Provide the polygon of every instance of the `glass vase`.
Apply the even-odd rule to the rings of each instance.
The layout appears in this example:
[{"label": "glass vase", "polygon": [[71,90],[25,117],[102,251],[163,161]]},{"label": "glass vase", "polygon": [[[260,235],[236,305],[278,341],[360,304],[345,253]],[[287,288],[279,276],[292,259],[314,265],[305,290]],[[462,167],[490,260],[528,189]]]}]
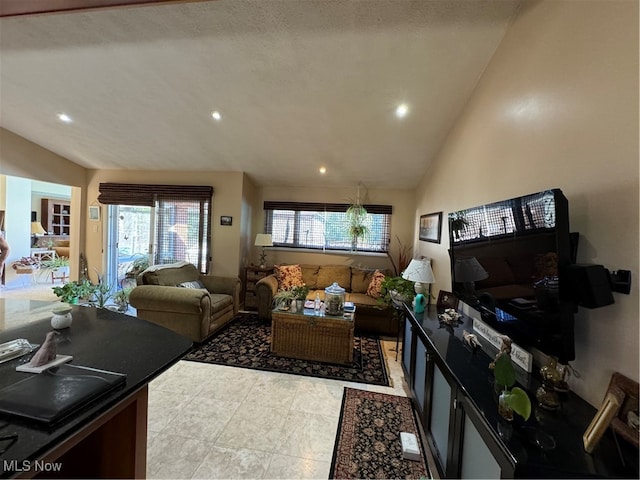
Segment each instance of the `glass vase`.
[{"label": "glass vase", "polygon": [[503,391],[499,396],[498,401],[498,410],[501,417],[507,421],[512,421],[514,413],[510,406],[507,403],[506,396],[507,392]]}]

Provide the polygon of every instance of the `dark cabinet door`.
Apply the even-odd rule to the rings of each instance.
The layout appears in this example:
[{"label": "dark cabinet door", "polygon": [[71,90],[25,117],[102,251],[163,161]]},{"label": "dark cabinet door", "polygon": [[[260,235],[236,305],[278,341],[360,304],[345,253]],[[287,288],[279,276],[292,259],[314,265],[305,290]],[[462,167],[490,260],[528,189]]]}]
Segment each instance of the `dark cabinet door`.
[{"label": "dark cabinet door", "polygon": [[[467,398],[458,391],[457,406],[456,411],[457,439],[453,454],[455,459],[453,476],[464,479],[481,478],[513,478],[515,466],[510,460],[509,454],[501,448],[501,442],[494,435],[489,427]],[[506,422],[500,426],[499,431],[503,435],[507,436],[511,435],[512,426]]]}]

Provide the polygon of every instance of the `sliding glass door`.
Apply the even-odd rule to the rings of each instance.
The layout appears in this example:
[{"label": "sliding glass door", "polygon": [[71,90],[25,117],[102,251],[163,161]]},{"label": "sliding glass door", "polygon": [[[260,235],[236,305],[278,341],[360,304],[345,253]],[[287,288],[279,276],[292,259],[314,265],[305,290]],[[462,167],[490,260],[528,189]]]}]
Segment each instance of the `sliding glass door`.
[{"label": "sliding glass door", "polygon": [[135,281],[133,275],[137,267],[145,267],[152,264],[154,244],[152,239],[154,238],[155,215],[154,208],[142,206],[118,205],[110,205],[108,209],[109,217],[108,221],[107,272],[109,283],[121,287],[129,281],[132,287]]},{"label": "sliding glass door", "polygon": [[207,273],[210,256],[210,202],[189,199],[157,198],[154,207],[127,205],[110,205],[108,210],[109,214],[107,241],[107,279],[112,284],[130,287],[135,286],[135,273],[149,265],[173,263],[183,261],[193,264],[203,273]]}]

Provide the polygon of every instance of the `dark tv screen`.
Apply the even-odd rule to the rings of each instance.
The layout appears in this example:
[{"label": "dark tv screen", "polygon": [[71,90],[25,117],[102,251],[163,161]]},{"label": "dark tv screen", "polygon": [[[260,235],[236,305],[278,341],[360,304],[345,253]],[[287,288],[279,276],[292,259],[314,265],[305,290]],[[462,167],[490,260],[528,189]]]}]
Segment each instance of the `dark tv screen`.
[{"label": "dark tv screen", "polygon": [[565,362],[575,359],[573,324],[574,305],[563,300],[563,267],[571,263],[571,250],[567,200],[558,188],[449,213],[450,249],[453,289],[457,296],[480,311],[485,322],[525,348],[534,347]]}]

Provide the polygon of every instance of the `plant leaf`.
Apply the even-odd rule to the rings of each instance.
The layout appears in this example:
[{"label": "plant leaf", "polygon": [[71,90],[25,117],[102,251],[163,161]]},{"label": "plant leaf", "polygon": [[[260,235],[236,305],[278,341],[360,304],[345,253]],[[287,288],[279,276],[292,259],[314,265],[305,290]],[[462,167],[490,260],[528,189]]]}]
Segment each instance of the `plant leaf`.
[{"label": "plant leaf", "polygon": [[507,405],[516,413],[523,417],[525,421],[529,419],[531,412],[531,403],[529,397],[525,391],[518,387],[513,387],[510,392],[505,394]]},{"label": "plant leaf", "polygon": [[514,385],[516,380],[515,373],[510,356],[506,353],[502,353],[504,354],[499,355],[495,362],[494,372],[496,383],[504,387],[510,387]]}]

